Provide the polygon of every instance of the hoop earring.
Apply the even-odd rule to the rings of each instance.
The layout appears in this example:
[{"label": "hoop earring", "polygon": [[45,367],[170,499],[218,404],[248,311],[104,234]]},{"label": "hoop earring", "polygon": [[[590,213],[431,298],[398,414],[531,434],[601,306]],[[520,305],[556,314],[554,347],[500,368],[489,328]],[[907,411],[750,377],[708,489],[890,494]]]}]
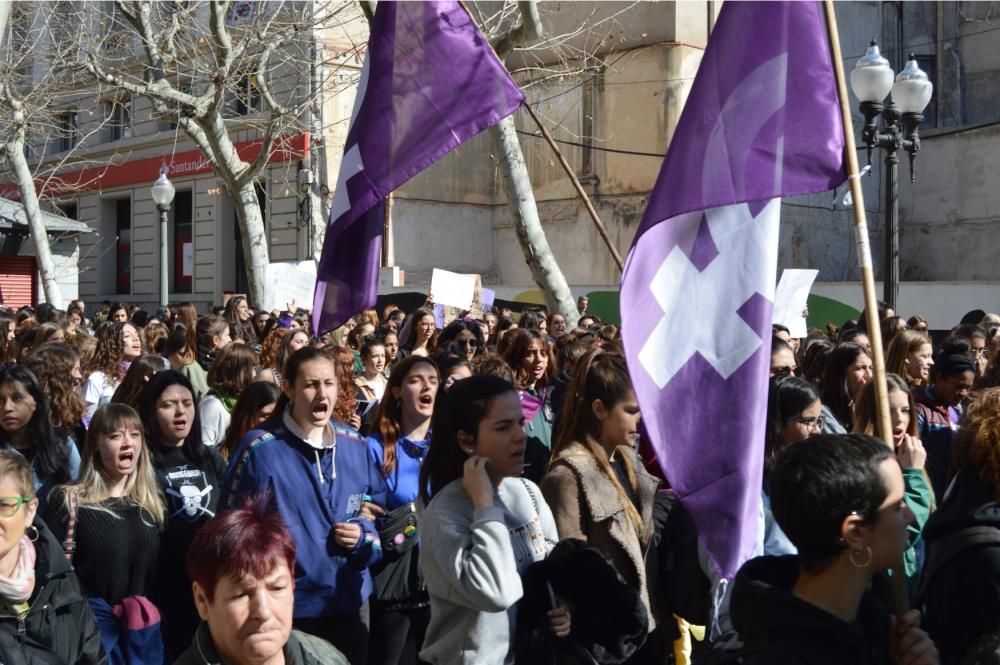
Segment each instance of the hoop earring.
[{"label": "hoop earring", "polygon": [[40,534],[37,528],[32,525],[30,525],[25,528],[25,533],[31,542],[35,542],[39,539]]},{"label": "hoop earring", "polygon": [[[869,546],[864,546],[864,549],[851,550],[849,557],[851,564],[855,567],[860,569],[867,568],[871,563],[873,556],[873,552]],[[866,557],[864,562],[860,563],[856,560],[856,555],[861,552],[864,552]]]}]

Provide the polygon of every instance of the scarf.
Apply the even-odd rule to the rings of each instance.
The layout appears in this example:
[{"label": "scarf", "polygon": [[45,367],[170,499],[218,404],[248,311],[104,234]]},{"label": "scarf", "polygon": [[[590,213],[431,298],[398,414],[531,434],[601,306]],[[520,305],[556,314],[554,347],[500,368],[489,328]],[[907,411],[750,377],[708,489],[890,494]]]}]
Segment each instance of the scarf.
[{"label": "scarf", "polygon": [[220,388],[212,388],[208,394],[216,396],[220,401],[226,410],[231,414],[235,405],[238,400],[238,395],[232,393]]},{"label": "scarf", "polygon": [[31,596],[35,583],[35,571],[36,553],[35,546],[25,534],[18,544],[19,552],[18,559],[10,577],[0,575],[0,599],[19,616],[23,615],[28,609],[27,601]]}]

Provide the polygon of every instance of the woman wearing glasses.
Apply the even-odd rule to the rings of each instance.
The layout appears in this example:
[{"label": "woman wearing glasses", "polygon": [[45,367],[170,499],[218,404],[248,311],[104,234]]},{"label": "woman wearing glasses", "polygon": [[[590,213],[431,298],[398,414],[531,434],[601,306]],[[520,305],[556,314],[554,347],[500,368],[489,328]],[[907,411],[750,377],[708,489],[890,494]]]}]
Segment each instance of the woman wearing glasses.
[{"label": "woman wearing glasses", "polygon": [[31,467],[22,455],[0,450],[0,603],[4,611],[0,613],[0,658],[3,662],[87,664],[106,662],[101,649],[101,638],[91,610],[80,589],[80,584],[59,543],[41,519],[36,519],[39,502],[35,493]]}]

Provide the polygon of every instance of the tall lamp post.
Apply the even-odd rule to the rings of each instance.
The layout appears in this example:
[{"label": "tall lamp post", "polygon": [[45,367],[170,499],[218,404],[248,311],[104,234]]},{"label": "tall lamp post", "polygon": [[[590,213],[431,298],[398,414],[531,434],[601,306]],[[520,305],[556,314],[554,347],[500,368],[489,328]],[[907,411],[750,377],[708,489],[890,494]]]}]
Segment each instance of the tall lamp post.
[{"label": "tall lamp post", "polygon": [[169,298],[168,293],[169,282],[168,267],[168,216],[171,204],[175,195],[175,188],[167,177],[167,168],[162,168],[158,178],[151,187],[151,194],[159,212],[160,220],[160,257],[161,267],[160,303],[162,307],[167,307]]},{"label": "tall lamp post", "polygon": [[[917,129],[923,118],[923,112],[932,97],[933,86],[928,77],[919,67],[912,52],[903,71],[896,75],[880,52],[874,38],[864,57],[859,60],[851,73],[851,88],[860,102],[859,109],[866,119],[861,137],[867,149],[868,164],[870,165],[873,148],[878,147],[885,151],[885,255],[883,271],[884,301],[895,310],[899,284],[899,211],[897,185],[899,159],[897,153],[901,147],[909,156],[911,182],[915,182],[914,159],[921,146]],[[877,120],[880,115],[883,127],[879,129]]]}]

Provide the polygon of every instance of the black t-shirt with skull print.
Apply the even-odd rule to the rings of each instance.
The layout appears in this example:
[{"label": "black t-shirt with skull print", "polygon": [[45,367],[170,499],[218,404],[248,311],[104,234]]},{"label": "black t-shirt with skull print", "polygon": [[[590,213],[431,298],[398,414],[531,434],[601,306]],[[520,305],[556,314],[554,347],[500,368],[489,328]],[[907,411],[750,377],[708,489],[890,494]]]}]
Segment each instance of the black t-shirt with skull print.
[{"label": "black t-shirt with skull print", "polygon": [[206,447],[208,458],[204,464],[195,464],[184,455],[181,447],[161,449],[161,461],[156,468],[157,479],[165,500],[167,521],[161,540],[157,574],[152,598],[161,611],[167,662],[172,662],[189,646],[199,621],[193,601],[191,583],[186,570],[185,555],[199,528],[215,514],[227,465],[215,448]]}]

